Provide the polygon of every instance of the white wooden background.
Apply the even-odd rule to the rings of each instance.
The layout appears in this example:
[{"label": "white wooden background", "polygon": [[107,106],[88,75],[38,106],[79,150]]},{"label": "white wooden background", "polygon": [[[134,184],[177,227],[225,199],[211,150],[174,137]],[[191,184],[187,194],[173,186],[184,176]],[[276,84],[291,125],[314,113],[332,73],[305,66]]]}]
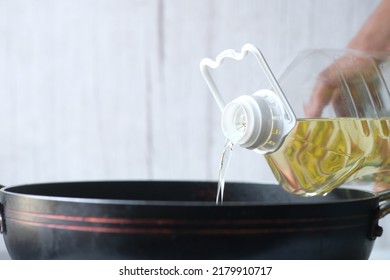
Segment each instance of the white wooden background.
[{"label": "white wooden background", "polygon": [[[199,72],[199,61],[204,57],[214,57],[225,48],[240,48],[244,43],[251,42],[260,47],[275,72],[280,73],[283,63],[300,50],[308,48],[343,48],[355,33],[379,1],[355,0],[195,0],[7,0],[0,0],[0,183],[6,185],[54,181],[121,179],[162,179],[215,180],[224,139],[221,132],[219,112]],[[274,180],[263,158],[251,152],[235,149],[227,180],[261,182]],[[390,218],[386,219],[385,238],[378,239],[377,246],[390,245]],[[225,78],[223,87],[235,89],[237,81]]]}]

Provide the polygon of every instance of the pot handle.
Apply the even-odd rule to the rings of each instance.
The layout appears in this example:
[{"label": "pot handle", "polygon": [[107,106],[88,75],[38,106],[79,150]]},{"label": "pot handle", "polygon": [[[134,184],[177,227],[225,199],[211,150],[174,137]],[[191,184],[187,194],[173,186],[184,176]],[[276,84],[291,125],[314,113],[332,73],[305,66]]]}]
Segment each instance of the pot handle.
[{"label": "pot handle", "polygon": [[390,214],[390,190],[386,190],[384,191],[378,192],[379,200],[379,208],[371,230],[370,239],[375,241],[376,237],[377,237],[381,236],[383,231],[382,227],[378,225],[379,220],[386,216],[388,214]]}]

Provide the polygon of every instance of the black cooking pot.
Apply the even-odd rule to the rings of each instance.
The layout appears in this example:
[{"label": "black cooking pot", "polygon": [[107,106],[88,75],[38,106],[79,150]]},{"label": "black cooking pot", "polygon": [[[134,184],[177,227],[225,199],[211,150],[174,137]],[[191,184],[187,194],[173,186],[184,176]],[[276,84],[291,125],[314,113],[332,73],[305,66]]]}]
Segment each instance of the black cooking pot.
[{"label": "black cooking pot", "polygon": [[216,182],[107,181],[40,184],[1,188],[1,228],[8,251],[12,259],[365,259],[369,258],[375,239],[382,232],[377,221],[390,212],[390,191],[377,194],[359,190],[337,189],[325,197],[304,198],[290,195],[279,186],[242,183],[226,183],[223,205],[215,205]]}]

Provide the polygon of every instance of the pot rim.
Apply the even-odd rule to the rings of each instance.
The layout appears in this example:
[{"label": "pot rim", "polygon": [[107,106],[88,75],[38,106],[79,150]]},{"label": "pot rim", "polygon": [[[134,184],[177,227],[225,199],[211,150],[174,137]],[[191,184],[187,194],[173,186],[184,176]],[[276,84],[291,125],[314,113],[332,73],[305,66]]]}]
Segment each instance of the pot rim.
[{"label": "pot rim", "polygon": [[[294,207],[303,205],[308,206],[352,203],[357,202],[380,198],[379,194],[372,191],[361,190],[348,187],[349,188],[342,187],[333,191],[350,191],[356,193],[364,194],[367,197],[345,198],[333,201],[297,202],[293,202],[289,203],[285,202],[279,203],[272,202],[268,203],[264,201],[227,201],[222,204],[216,204],[215,201],[195,201],[155,200],[121,199],[87,198],[75,197],[56,196],[32,194],[27,194],[14,192],[11,190],[21,187],[30,187],[48,185],[63,185],[101,183],[115,184],[118,183],[152,183],[157,184],[182,183],[186,184],[190,183],[199,184],[213,184],[217,187],[217,182],[211,181],[157,180],[102,180],[91,181],[73,181],[49,182],[25,184],[3,187],[0,190],[0,194],[10,196],[21,198],[25,198],[44,201],[63,202],[78,203],[116,205],[152,206],[180,207],[181,206],[206,207],[258,207],[285,206]],[[241,182],[233,181],[225,183],[228,187],[231,184],[239,184],[265,186],[273,186],[281,188],[279,185],[272,183],[263,183]],[[314,197],[307,197],[308,201]]]}]

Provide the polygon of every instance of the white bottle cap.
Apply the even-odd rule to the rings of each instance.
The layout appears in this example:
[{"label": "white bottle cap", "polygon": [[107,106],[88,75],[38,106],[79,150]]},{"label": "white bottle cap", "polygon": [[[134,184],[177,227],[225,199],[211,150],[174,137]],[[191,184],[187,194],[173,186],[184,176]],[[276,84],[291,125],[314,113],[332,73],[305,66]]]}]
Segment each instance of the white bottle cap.
[{"label": "white bottle cap", "polygon": [[272,91],[267,89],[263,89],[250,96],[246,95],[241,96],[230,102],[225,106],[222,115],[222,128],[225,135],[228,139],[244,148],[254,150],[259,153],[263,154],[275,151],[281,144],[283,140],[291,129],[290,121],[283,117],[283,104],[279,97]]}]

